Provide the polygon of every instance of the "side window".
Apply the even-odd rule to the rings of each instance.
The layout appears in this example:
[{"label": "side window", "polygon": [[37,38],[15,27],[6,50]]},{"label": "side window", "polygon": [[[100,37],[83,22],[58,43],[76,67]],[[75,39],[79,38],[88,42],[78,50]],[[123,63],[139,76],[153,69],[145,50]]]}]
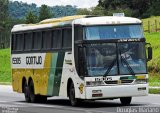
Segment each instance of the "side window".
[{"label": "side window", "polygon": [[60,30],[55,30],[51,33],[53,33],[52,38],[52,48],[55,49],[61,49],[62,45],[62,30],[58,29]]},{"label": "side window", "polygon": [[46,50],[51,49],[51,45],[52,39],[51,41],[52,35],[52,31],[43,31],[42,38],[43,36],[43,49]]},{"label": "side window", "polygon": [[16,50],[16,44],[17,46],[16,41],[16,35],[14,34],[12,34],[12,37],[11,48],[13,51]]},{"label": "side window", "polygon": [[33,50],[40,50],[42,47],[42,32],[33,32]]},{"label": "side window", "polygon": [[24,39],[23,34],[16,34],[16,50],[18,51],[22,51],[24,46]]},{"label": "side window", "polygon": [[63,29],[63,48],[71,48],[72,46],[72,29],[70,28],[66,28],[68,29]]},{"label": "side window", "polygon": [[78,25],[74,27],[74,39],[75,41],[80,40],[84,39],[83,38],[83,27],[80,25]]},{"label": "side window", "polygon": [[24,36],[25,43],[24,50],[27,51],[32,49],[32,43],[33,45],[32,38],[32,33],[25,33]]}]

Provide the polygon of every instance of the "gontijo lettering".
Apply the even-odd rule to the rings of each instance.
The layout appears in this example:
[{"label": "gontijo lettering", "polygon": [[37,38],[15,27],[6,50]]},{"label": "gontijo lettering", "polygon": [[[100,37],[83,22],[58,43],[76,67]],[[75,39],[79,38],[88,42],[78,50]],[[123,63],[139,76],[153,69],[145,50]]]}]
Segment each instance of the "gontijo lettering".
[{"label": "gontijo lettering", "polygon": [[27,56],[26,59],[26,64],[29,65],[38,64],[42,64],[42,57],[40,56]]}]

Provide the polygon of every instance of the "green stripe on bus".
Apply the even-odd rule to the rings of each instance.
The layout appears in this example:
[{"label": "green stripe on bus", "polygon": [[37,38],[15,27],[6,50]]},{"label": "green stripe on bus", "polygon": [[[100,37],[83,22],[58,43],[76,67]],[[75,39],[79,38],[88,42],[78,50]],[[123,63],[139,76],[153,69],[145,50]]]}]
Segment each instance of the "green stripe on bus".
[{"label": "green stripe on bus", "polygon": [[60,85],[61,81],[62,72],[64,59],[65,53],[66,52],[59,52],[58,55],[56,68],[54,80],[53,96],[59,96]]},{"label": "green stripe on bus", "polygon": [[47,95],[49,96],[52,96],[53,94],[53,93],[54,79],[56,67],[57,61],[58,53],[53,53],[51,59],[52,57],[51,62],[50,71],[50,75],[48,81],[48,90],[47,93],[48,91]]}]

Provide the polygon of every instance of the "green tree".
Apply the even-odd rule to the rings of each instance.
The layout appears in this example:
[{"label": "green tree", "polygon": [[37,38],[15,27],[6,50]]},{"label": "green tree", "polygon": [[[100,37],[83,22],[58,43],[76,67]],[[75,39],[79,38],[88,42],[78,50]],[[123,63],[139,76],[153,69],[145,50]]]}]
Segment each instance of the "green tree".
[{"label": "green tree", "polygon": [[1,27],[0,34],[0,43],[3,43],[4,48],[5,47],[9,47],[10,33],[11,28],[10,24],[10,20],[8,11],[8,7],[9,1],[7,0],[0,0],[0,29]]},{"label": "green tree", "polygon": [[91,15],[102,15],[100,16],[105,15],[106,15],[106,11],[103,7],[99,6],[98,6],[91,8]]},{"label": "green tree", "polygon": [[133,13],[131,8],[132,4],[132,1],[134,0],[99,0],[99,2],[98,6],[103,7],[106,11],[106,15],[113,15],[113,13],[125,13],[125,15],[130,16],[132,16]]},{"label": "green tree", "polygon": [[160,16],[160,9],[159,11],[160,4],[160,0],[151,0],[150,4],[151,4],[149,9],[148,9],[146,14],[150,13],[148,14],[151,14],[148,16]]},{"label": "green tree", "polygon": [[46,5],[41,5],[39,15],[39,21],[41,21],[45,19],[47,19],[53,17],[53,15],[50,11],[49,7]]},{"label": "green tree", "polygon": [[9,17],[8,10],[8,5],[9,1],[7,0],[0,0],[0,26],[1,26],[5,27],[7,23],[6,23]]},{"label": "green tree", "polygon": [[108,9],[106,15],[112,16],[114,12],[115,13],[124,13],[126,15],[124,16],[131,17],[133,12],[132,11],[130,8],[121,8],[117,7],[116,9],[110,8],[109,7],[109,11]]},{"label": "green tree", "polygon": [[37,16],[31,11],[29,11],[26,16],[26,24],[32,23],[36,23],[37,21]]},{"label": "green tree", "polygon": [[131,9],[133,10],[133,15],[131,16],[137,17],[141,17],[139,18],[143,17],[144,13],[146,13],[149,8],[150,6],[151,8],[151,3],[150,5],[151,1],[156,1],[154,0],[132,0],[131,4],[132,3]]},{"label": "green tree", "polygon": [[[123,12],[122,11],[126,13],[128,13],[124,15],[129,15],[134,17],[138,17],[141,18],[148,15],[151,12],[147,9],[150,9],[151,5],[152,7],[151,2],[152,2],[156,4],[158,6],[157,4],[159,0],[99,0],[99,2],[98,6],[100,6],[104,8],[105,8],[105,9],[108,13],[106,14],[109,14],[113,12],[118,12],[116,11],[121,12],[119,11]],[[153,8],[154,10],[155,8],[155,7]],[[154,11],[152,9],[150,10]]]},{"label": "green tree", "polygon": [[79,15],[91,15],[91,11],[89,9],[85,8],[82,8],[78,9],[78,10],[76,14]]}]

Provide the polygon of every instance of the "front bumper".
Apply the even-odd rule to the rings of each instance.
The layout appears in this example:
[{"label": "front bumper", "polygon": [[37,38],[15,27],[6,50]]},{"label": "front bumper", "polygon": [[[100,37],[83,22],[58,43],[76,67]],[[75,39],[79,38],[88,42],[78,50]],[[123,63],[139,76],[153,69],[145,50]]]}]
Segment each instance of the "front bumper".
[{"label": "front bumper", "polygon": [[147,96],[148,94],[148,84],[136,84],[134,85],[123,85],[107,86],[102,86],[90,87],[86,87],[85,89],[86,94],[85,98],[88,99],[104,99],[124,97],[128,97],[141,96]]}]

